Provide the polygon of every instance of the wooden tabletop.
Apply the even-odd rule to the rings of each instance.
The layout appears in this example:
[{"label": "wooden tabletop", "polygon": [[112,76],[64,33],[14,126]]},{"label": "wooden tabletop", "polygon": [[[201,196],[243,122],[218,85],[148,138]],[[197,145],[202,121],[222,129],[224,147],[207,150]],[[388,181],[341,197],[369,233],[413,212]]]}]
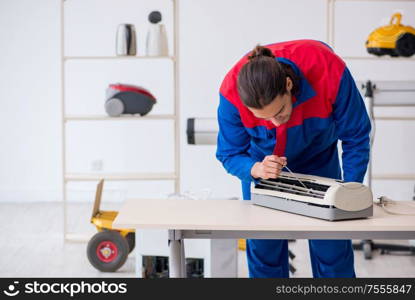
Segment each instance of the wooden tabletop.
[{"label": "wooden tabletop", "polygon": [[[123,205],[113,224],[113,228],[160,229],[197,230],[273,231],[410,231],[415,232],[415,217],[411,216],[388,214],[381,208],[375,205],[373,217],[366,219],[339,221],[334,222],[288,213],[251,204],[251,201],[233,200],[194,200],[172,199],[128,199]],[[407,207],[400,208],[394,205],[393,209],[401,211],[408,211]],[[406,205],[413,205],[415,213],[415,206],[413,202],[405,201]]]}]

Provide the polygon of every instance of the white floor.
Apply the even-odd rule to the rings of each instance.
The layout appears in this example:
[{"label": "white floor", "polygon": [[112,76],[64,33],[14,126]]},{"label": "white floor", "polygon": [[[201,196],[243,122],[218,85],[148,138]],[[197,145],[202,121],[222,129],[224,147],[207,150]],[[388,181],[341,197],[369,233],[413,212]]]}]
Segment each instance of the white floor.
[{"label": "white floor", "polygon": [[[102,273],[94,269],[89,263],[86,256],[86,243],[63,243],[62,232],[62,208],[60,203],[0,203],[0,277],[134,277],[134,254],[130,255],[125,265],[116,273]],[[357,277],[415,277],[415,256],[393,255],[381,255],[376,252],[372,260],[365,260],[361,252],[357,251],[355,255],[355,264]],[[91,209],[90,204],[77,204],[70,207],[70,230],[93,233],[95,228],[89,222]],[[292,263],[298,269],[294,277],[312,277],[309,259],[307,240],[298,240],[289,244],[290,249],[295,253],[296,257]],[[239,251],[238,264],[238,277],[247,277],[246,257],[244,251]],[[408,241],[393,241],[393,243],[408,244]]]}]

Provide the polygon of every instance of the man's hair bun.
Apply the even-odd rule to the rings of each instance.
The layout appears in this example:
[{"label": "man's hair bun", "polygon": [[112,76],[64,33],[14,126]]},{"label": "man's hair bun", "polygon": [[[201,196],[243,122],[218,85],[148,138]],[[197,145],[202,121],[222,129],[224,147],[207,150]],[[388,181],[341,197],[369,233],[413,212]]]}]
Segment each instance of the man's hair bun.
[{"label": "man's hair bun", "polygon": [[270,49],[259,45],[257,45],[252,51],[248,58],[251,61],[253,59],[261,57],[268,57],[275,58],[275,57]]}]

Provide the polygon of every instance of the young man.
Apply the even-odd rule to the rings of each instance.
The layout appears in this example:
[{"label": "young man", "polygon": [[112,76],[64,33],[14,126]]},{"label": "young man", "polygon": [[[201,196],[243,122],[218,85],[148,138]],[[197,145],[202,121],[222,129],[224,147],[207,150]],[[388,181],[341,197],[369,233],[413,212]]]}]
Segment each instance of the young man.
[{"label": "young man", "polygon": [[[220,103],[218,109],[219,135],[218,136],[217,157],[229,173],[241,179],[244,200],[250,200],[250,183],[259,178],[277,178],[286,163],[293,172],[342,179],[337,147],[338,139],[342,142],[342,156],[343,180],[362,183],[369,159],[369,136],[371,127],[364,103],[352,77],[344,62],[323,42],[311,40],[298,40],[268,45],[264,47],[258,46],[236,63],[227,74],[220,87]],[[309,245],[312,268],[314,277],[355,277],[353,250],[350,240],[309,240]],[[250,277],[289,277],[287,240],[247,240],[247,256]]]}]

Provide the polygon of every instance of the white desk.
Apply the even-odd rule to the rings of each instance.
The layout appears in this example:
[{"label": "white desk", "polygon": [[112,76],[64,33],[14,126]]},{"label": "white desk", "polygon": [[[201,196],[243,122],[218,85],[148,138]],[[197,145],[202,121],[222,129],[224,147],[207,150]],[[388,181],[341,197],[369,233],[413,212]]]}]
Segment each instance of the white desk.
[{"label": "white desk", "polygon": [[409,216],[388,214],[378,207],[374,206],[374,217],[367,219],[339,221],[332,222],[293,214],[254,205],[250,201],[230,200],[199,200],[151,199],[147,200],[129,199],[123,205],[113,224],[113,228],[158,229],[169,229],[169,242],[170,254],[169,261],[170,277],[185,277],[185,259],[183,239],[204,239],[215,238],[234,239],[239,238],[272,239],[415,239],[415,216]]}]

